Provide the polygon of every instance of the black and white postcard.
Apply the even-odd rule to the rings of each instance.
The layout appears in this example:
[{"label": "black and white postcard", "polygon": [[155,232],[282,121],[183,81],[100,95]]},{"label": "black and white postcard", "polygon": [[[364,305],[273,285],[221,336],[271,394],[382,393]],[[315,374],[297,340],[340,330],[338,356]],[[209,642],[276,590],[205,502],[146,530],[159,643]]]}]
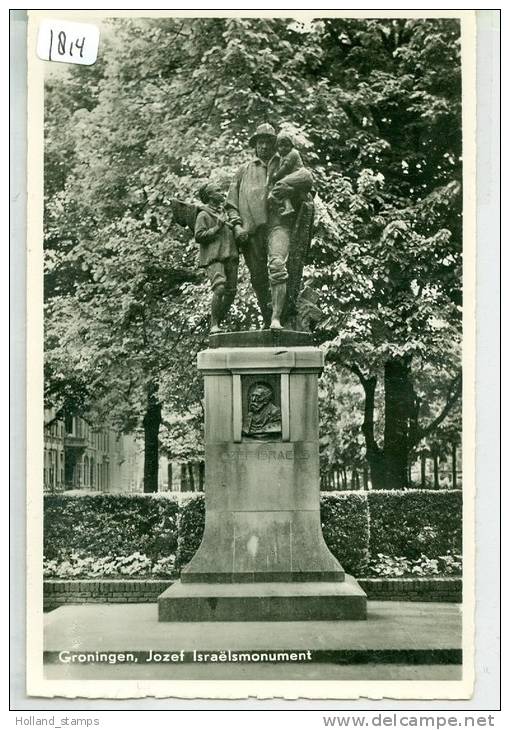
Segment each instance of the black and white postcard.
[{"label": "black and white postcard", "polygon": [[474,683],[475,325],[475,11],[53,11],[28,11],[28,476],[27,695],[96,698],[332,698],[467,699]]}]

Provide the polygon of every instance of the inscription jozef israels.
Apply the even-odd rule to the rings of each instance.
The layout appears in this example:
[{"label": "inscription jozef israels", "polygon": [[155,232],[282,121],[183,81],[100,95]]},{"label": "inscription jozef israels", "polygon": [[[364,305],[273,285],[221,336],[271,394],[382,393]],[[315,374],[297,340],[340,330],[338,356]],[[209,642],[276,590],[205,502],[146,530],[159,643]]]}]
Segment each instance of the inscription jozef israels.
[{"label": "inscription jozef israels", "polygon": [[311,457],[307,450],[297,451],[292,448],[270,448],[263,446],[255,452],[250,450],[238,449],[234,451],[223,452],[220,457],[222,461],[244,461],[253,459],[259,461],[306,461]]}]

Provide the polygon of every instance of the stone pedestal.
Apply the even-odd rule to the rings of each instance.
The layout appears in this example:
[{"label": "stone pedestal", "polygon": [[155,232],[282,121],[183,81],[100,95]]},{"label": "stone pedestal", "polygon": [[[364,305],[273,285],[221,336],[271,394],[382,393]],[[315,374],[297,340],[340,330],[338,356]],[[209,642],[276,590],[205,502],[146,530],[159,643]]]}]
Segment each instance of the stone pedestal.
[{"label": "stone pedestal", "polygon": [[[346,576],[340,564],[329,551],[323,539],[320,520],[317,380],[323,366],[323,356],[320,350],[308,344],[300,345],[299,333],[289,334],[291,345],[285,345],[285,332],[278,333],[278,346],[274,344],[274,332],[236,333],[239,346],[231,346],[233,335],[225,335],[229,346],[223,346],[221,335],[216,335],[211,348],[198,354],[198,365],[205,379],[205,482],[206,520],[203,540],[196,554],[182,572],[180,580],[159,597],[159,619],[163,621],[218,620],[321,620],[366,618],[366,596],[354,579]],[[266,395],[271,393],[272,422],[266,428],[250,414],[250,396],[261,384]]]}]

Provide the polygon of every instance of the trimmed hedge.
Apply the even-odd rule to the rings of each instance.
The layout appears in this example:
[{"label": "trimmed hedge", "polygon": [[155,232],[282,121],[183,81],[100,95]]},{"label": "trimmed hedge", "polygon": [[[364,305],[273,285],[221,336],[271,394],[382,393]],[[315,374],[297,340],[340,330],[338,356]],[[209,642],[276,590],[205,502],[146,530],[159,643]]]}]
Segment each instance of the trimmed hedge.
[{"label": "trimmed hedge", "polygon": [[370,517],[370,530],[369,553],[374,557],[381,553],[386,555],[401,556],[413,559],[425,555],[429,558],[437,558],[449,552],[462,553],[462,492],[458,490],[409,490],[407,491],[373,491],[367,493]]},{"label": "trimmed hedge", "polygon": [[[44,552],[46,559],[66,560],[72,552],[95,557],[128,556],[138,552],[154,561],[176,553],[176,569],[179,570],[191,560],[202,539],[205,517],[205,502],[203,494],[181,497],[176,494],[140,495],[99,494],[79,496],[45,495]],[[363,575],[370,560],[376,559],[378,554],[416,559],[423,555],[433,559],[445,554],[449,550],[453,553],[462,553],[462,494],[460,490],[435,491],[408,490],[404,491],[342,492],[326,492],[321,495],[321,521],[325,540],[332,553],[340,560],[345,570],[355,575]]]},{"label": "trimmed hedge", "polygon": [[45,495],[44,500],[44,555],[46,559],[66,559],[74,552],[93,557],[104,557],[110,555],[122,557],[131,555],[137,551],[155,561],[177,551],[177,528],[179,508],[178,500],[160,495],[140,495],[98,494],[79,496]]},{"label": "trimmed hedge", "polygon": [[334,556],[341,562],[342,566],[347,573],[358,575],[363,573],[369,559],[369,525],[368,502],[365,494],[343,492],[335,493],[328,492],[321,495],[321,520],[323,533],[325,541]]}]

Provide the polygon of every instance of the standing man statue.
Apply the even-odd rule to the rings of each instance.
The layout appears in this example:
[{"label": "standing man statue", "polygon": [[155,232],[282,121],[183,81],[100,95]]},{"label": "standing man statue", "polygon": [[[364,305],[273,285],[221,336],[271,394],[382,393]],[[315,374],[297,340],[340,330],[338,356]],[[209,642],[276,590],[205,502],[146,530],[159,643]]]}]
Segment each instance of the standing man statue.
[{"label": "standing man statue", "polygon": [[[230,187],[226,201],[227,215],[234,228],[234,235],[242,251],[250,273],[251,281],[265,325],[273,329],[282,329],[281,318],[286,304],[289,252],[300,204],[311,188],[311,177],[299,192],[295,215],[283,214],[279,206],[268,205],[269,183],[277,180],[281,159],[276,150],[277,135],[274,128],[268,123],[259,125],[249,141],[257,156],[239,169]],[[301,260],[298,267],[300,281],[302,266]]]}]

